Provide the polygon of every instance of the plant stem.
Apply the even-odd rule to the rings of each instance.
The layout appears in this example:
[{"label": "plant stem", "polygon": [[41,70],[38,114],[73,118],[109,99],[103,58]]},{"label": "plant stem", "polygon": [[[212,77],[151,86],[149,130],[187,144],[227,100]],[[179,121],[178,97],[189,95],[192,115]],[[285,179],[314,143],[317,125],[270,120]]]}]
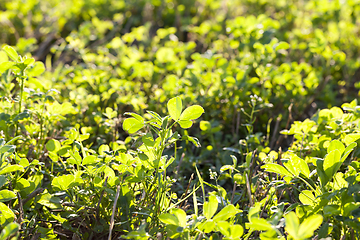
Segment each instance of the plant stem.
[{"label": "plant stem", "polygon": [[[22,69],[20,73],[20,76],[17,78],[20,78],[20,94],[19,105],[18,114],[22,113],[21,112],[22,100],[23,96],[24,84],[24,69]],[[16,132],[20,131],[19,130],[19,125],[17,122],[16,127]]]},{"label": "plant stem", "polygon": [[21,112],[22,100],[23,96],[24,84],[24,70],[22,70],[21,73],[20,80],[21,78],[20,88],[20,92],[19,107],[19,113],[18,111],[19,115]]}]

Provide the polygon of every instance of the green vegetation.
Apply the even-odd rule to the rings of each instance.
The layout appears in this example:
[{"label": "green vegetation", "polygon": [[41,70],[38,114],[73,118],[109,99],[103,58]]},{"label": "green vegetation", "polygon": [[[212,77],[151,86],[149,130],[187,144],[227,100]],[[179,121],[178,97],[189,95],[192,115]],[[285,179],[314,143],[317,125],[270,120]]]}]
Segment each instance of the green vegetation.
[{"label": "green vegetation", "polygon": [[1,0],[0,5],[0,183],[0,239],[263,239],[342,239],[347,240],[360,239],[360,148],[360,106],[357,101],[360,87],[360,0],[317,0],[295,1],[269,0],[50,0]]}]

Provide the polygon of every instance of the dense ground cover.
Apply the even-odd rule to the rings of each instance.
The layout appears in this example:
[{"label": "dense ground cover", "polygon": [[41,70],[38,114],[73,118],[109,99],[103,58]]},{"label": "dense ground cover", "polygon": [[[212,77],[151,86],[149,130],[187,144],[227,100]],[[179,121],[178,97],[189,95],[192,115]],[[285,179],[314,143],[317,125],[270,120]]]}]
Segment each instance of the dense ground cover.
[{"label": "dense ground cover", "polygon": [[177,239],[360,239],[360,201],[359,170],[360,112],[357,100],[360,86],[360,0],[341,1],[205,0],[137,0],[42,0],[2,0],[0,4],[0,94],[0,238],[49,239]]}]

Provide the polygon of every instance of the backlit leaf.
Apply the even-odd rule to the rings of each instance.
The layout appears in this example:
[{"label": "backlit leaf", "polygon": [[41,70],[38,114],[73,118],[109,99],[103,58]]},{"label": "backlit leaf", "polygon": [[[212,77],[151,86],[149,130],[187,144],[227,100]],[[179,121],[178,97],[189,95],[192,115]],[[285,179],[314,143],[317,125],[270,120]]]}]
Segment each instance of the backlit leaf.
[{"label": "backlit leaf", "polygon": [[271,224],[269,222],[262,218],[252,218],[251,221],[252,222],[248,225],[253,229],[259,231],[265,231],[272,230],[273,228]]},{"label": "backlit leaf", "polygon": [[169,213],[164,213],[159,216],[160,221],[166,224],[169,224],[178,226],[179,224],[179,220],[173,215]]},{"label": "backlit leaf", "polygon": [[215,196],[209,196],[209,201],[204,203],[203,210],[204,215],[208,220],[211,219],[216,212],[218,207],[218,202]]},{"label": "backlit leaf", "polygon": [[310,190],[304,190],[300,193],[299,198],[300,202],[305,205],[314,205],[315,196],[313,194]]},{"label": "backlit leaf", "polygon": [[1,190],[0,193],[0,202],[6,202],[8,201],[16,198],[16,196],[14,192],[9,190]]},{"label": "backlit leaf", "polygon": [[58,177],[55,177],[52,181],[52,185],[54,188],[58,188],[60,190],[66,190],[71,187],[73,182],[74,182],[75,178],[75,176],[70,174],[66,175],[62,175]]},{"label": "backlit leaf", "polygon": [[167,106],[169,114],[174,121],[177,121],[180,117],[182,110],[182,102],[180,97],[176,97],[171,99],[170,99],[167,104]]},{"label": "backlit leaf", "polygon": [[19,57],[18,54],[15,49],[10,46],[6,45],[8,46],[3,47],[3,49],[7,54],[10,58],[16,62],[19,61]]},{"label": "backlit leaf", "polygon": [[218,221],[224,221],[231,217],[236,215],[238,213],[242,211],[234,207],[234,205],[230,204],[232,205],[228,205],[222,209],[222,210],[213,217],[213,220],[217,222]]},{"label": "backlit leaf", "polygon": [[175,216],[178,220],[179,226],[184,227],[186,226],[186,214],[184,210],[178,208],[174,208],[171,210],[171,214],[175,215]]},{"label": "backlit leaf", "polygon": [[93,164],[97,162],[97,160],[96,162],[97,157],[93,155],[88,155],[90,156],[87,156],[83,159],[82,164],[83,165]]},{"label": "backlit leaf", "polygon": [[338,140],[334,140],[332,141],[331,141],[329,146],[327,150],[328,154],[329,153],[334,150],[338,150],[340,154],[341,155],[345,150],[345,146]]},{"label": "backlit leaf", "polygon": [[292,174],[287,170],[285,168],[278,164],[273,163],[269,163],[265,165],[260,168],[267,170],[265,171],[276,173],[281,175],[288,176],[292,177]]},{"label": "backlit leaf", "polygon": [[0,225],[4,225],[2,224],[13,222],[15,215],[13,211],[8,207],[4,203],[0,202],[0,213],[1,211],[0,218]]},{"label": "backlit leaf", "polygon": [[344,143],[348,146],[349,145],[353,142],[357,141],[360,137],[360,134],[356,133],[358,134],[350,134],[346,135],[344,139]]},{"label": "backlit leaf", "polygon": [[178,123],[180,124],[181,128],[186,129],[191,127],[193,123],[192,122],[191,120],[179,120]]},{"label": "backlit leaf", "polygon": [[8,166],[7,166],[0,171],[0,175],[2,175],[13,172],[18,171],[23,171],[24,169],[25,168],[20,165],[10,165]]},{"label": "backlit leaf", "polygon": [[132,117],[124,120],[123,124],[123,128],[124,130],[129,132],[129,134],[132,134],[136,132],[145,126],[143,121],[139,121],[138,119]]},{"label": "backlit leaf", "polygon": [[321,215],[317,214],[315,215],[313,215],[305,219],[301,224],[298,231],[298,235],[297,235],[299,239],[304,239],[309,238],[313,236],[315,230],[320,227],[321,224],[323,220],[323,218]]},{"label": "backlit leaf", "polygon": [[51,152],[57,152],[61,147],[61,145],[59,141],[55,139],[50,139],[46,144],[46,149]]},{"label": "backlit leaf", "polygon": [[299,220],[295,213],[293,212],[289,212],[285,217],[285,229],[289,234],[291,236],[296,239],[298,239],[298,235],[299,225]]},{"label": "backlit leaf", "polygon": [[[8,224],[2,229],[0,236],[0,239],[7,239],[11,236],[15,234],[16,234],[19,229],[20,225],[14,222],[12,222]],[[13,237],[12,239],[14,239]]]},{"label": "backlit leaf", "polygon": [[324,160],[323,167],[324,170],[326,175],[331,179],[334,175],[336,171],[336,167],[337,165],[340,161],[340,154],[339,150],[334,150],[327,154],[327,155]]},{"label": "backlit leaf", "polygon": [[200,106],[198,105],[194,105],[185,109],[182,113],[180,117],[180,120],[193,120],[198,118],[204,113],[204,109]]}]

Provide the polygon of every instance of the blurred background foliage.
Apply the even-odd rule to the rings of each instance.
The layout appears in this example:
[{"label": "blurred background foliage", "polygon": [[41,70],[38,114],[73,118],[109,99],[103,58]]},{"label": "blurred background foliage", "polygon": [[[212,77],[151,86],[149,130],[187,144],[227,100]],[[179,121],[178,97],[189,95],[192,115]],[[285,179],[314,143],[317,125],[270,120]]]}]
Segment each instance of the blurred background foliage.
[{"label": "blurred background foliage", "polygon": [[[206,147],[201,150],[182,148],[187,154],[184,160],[221,165],[231,159],[223,156],[221,149],[226,146],[246,153],[255,149],[267,151],[271,149],[287,148],[291,142],[290,138],[281,137],[278,133],[281,129],[288,128],[293,121],[302,120],[313,115],[318,109],[340,104],[358,97],[359,85],[360,48],[360,0],[343,1],[313,0],[308,1],[246,0],[179,0],[175,1],[165,0],[51,0],[2,0],[0,4],[0,42],[15,46],[19,54],[30,55],[44,63],[47,71],[41,76],[28,82],[26,87],[44,92],[54,88],[61,92],[55,97],[59,102],[70,102],[73,107],[65,118],[60,121],[63,128],[76,125],[85,133],[90,133],[89,146],[95,147],[114,141],[125,145],[127,136],[120,127],[124,112],[133,111],[144,114],[144,108],[163,113],[165,101],[175,96],[182,96],[187,104],[196,102],[204,107],[205,111],[202,122],[190,134],[200,137],[200,142]],[[108,118],[103,114],[108,107],[118,114],[115,120]],[[5,95],[9,90],[2,84],[1,94]]]}]

